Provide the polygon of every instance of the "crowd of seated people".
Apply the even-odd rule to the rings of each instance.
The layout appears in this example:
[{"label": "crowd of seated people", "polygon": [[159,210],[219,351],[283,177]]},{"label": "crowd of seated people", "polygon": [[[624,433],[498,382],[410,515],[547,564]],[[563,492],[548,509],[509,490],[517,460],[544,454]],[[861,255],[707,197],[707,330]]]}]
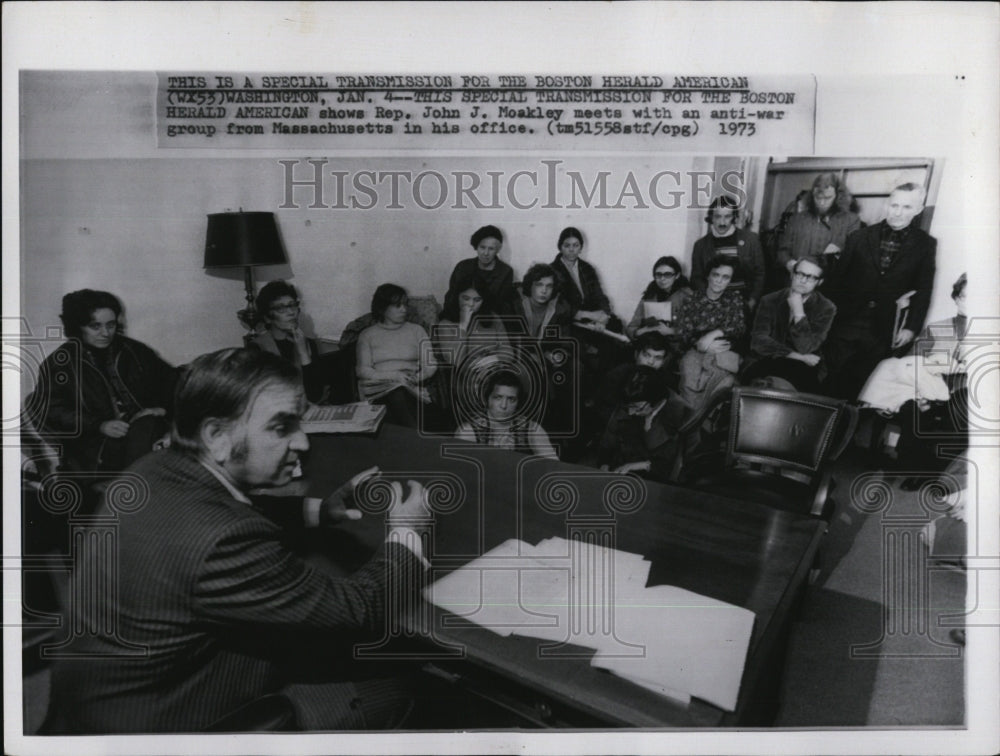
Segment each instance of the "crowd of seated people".
[{"label": "crowd of seated people", "polygon": [[[450,275],[442,312],[426,328],[414,321],[405,288],[386,282],[374,289],[370,316],[358,320],[348,388],[300,324],[301,296],[292,284],[272,280],[258,294],[259,329],[250,346],[278,355],[296,367],[311,402],[346,396],[386,405],[390,422],[495,444],[497,423],[512,422],[502,445],[591,464],[608,457],[613,430],[626,417],[670,418],[669,428],[702,410],[713,397],[740,383],[839,397],[888,414],[925,412],[933,401],[954,403],[955,388],[939,397],[915,389],[886,406],[875,401],[880,381],[914,350],[914,334],[922,331],[933,284],[935,241],[914,223],[926,200],[923,186],[903,183],[890,193],[885,221],[864,228],[848,189],[836,175],[820,173],[765,248],[757,234],[741,226],[738,199],[722,194],[711,201],[705,220],[708,232],[692,246],[690,279],[676,254],[658,256],[629,321],[619,320],[601,282],[601,258],[585,261],[585,234],[573,226],[561,230],[552,262],[532,264],[517,284],[512,266],[500,259],[505,234],[492,224],[477,229],[469,239],[476,256],[461,260]],[[63,316],[71,342],[82,344],[83,373],[55,381],[57,353],[45,363],[37,391],[48,396],[45,413],[32,418],[40,432],[54,435],[80,421],[81,435],[64,446],[64,467],[116,470],[128,463],[117,444],[136,419],[169,411],[171,370],[150,350],[120,334],[121,306],[111,294],[78,292],[66,296]],[[509,419],[494,406],[496,392],[516,395],[507,398]],[[605,463],[618,470],[637,461],[614,455]],[[907,423],[902,422],[907,447],[919,446]],[[667,466],[650,464],[641,469],[655,478]],[[896,301],[907,292],[909,307],[900,312]],[[506,384],[490,383],[499,374],[506,376]],[[644,399],[635,393],[640,375]],[[665,399],[671,412],[657,409]]]},{"label": "crowd of seated people", "polygon": [[[967,429],[965,370],[965,274],[953,286],[957,317],[924,328],[935,271],[935,240],[914,224],[926,201],[922,185],[902,184],[890,193],[885,221],[862,227],[839,180],[826,174],[817,177],[804,204],[774,241],[772,276],[765,276],[766,260],[759,237],[740,226],[737,200],[723,195],[710,203],[707,234],[694,244],[690,280],[676,254],[659,256],[628,324],[621,322],[601,284],[599,260],[583,261],[584,234],[572,226],[561,231],[555,260],[529,266],[518,285],[511,266],[499,259],[504,234],[493,225],[478,229],[470,239],[477,256],[460,262],[451,275],[441,314],[428,328],[413,322],[407,289],[393,283],[380,283],[372,295],[370,315],[357,320],[349,387],[302,328],[300,293],[286,281],[270,281],[258,294],[259,327],[246,350],[232,349],[198,358],[193,369],[178,372],[144,344],[124,336],[123,306],[108,292],[81,290],[64,296],[61,316],[68,340],[44,362],[25,413],[37,431],[61,450],[60,470],[85,472],[105,481],[136,461],[162,476],[178,465],[201,486],[223,481],[223,494],[241,503],[260,480],[247,458],[271,453],[224,423],[174,423],[172,439],[184,447],[156,462],[148,461],[170,423],[176,383],[187,414],[195,418],[226,400],[232,417],[259,424],[262,437],[272,432],[265,412],[294,416],[304,397],[317,404],[346,394],[386,406],[388,421],[471,443],[668,482],[682,444],[678,432],[714,398],[739,383],[841,397],[879,414],[873,437],[882,439],[889,424],[897,428],[896,456],[901,469],[931,471],[949,466],[936,454],[934,433],[953,444]],[[289,449],[272,461],[268,480],[285,481],[309,443],[297,424],[282,443]],[[326,501],[310,521],[343,516],[341,501],[328,514]],[[391,558],[417,564],[421,555],[397,548]],[[204,470],[182,458],[184,450],[199,449]],[[252,384],[269,391],[267,402],[250,402]],[[417,506],[417,496],[397,497],[400,506]],[[320,624],[336,626],[342,618],[326,616]],[[227,384],[217,391],[206,378]]]}]

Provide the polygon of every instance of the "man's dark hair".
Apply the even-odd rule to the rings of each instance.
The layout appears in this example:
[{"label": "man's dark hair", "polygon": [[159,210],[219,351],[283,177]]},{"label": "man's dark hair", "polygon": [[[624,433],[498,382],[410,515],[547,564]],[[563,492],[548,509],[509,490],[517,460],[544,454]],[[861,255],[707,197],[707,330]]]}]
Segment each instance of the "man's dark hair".
[{"label": "man's dark hair", "polygon": [[729,195],[720,195],[710,202],[705,218],[705,222],[711,224],[713,220],[713,211],[716,209],[731,209],[734,214],[734,222],[738,220],[739,205],[736,199]]},{"label": "man's dark hair", "polygon": [[175,391],[174,418],[171,443],[173,447],[192,453],[200,452],[201,446],[199,434],[204,421],[213,418],[231,422],[241,417],[254,397],[267,385],[274,384],[301,388],[301,380],[298,370],[293,364],[276,355],[258,350],[231,348],[200,356],[183,372]]},{"label": "man's dark hair", "polygon": [[371,308],[371,312],[377,322],[381,322],[384,318],[386,310],[391,306],[397,305],[405,301],[408,295],[405,289],[397,285],[390,283],[385,283],[377,287],[372,298]]},{"label": "man's dark hair", "polygon": [[283,280],[276,280],[268,283],[261,289],[257,296],[256,303],[256,308],[260,317],[267,317],[274,302],[283,297],[288,296],[298,301],[299,295],[295,287],[291,284]]},{"label": "man's dark hair", "polygon": [[503,235],[498,227],[491,225],[486,225],[476,230],[472,235],[470,239],[471,245],[474,249],[478,247],[483,240],[487,238],[495,238],[502,246],[503,242]]},{"label": "man's dark hair", "polygon": [[[120,300],[114,295],[106,291],[83,289],[66,294],[62,300],[62,310],[60,317],[67,337],[74,338],[80,338],[81,329],[90,322],[94,311],[101,309],[111,309],[115,315],[120,320],[123,310]],[[119,333],[123,324],[119,323]]]},{"label": "man's dark hair", "polygon": [[634,342],[634,349],[636,355],[646,350],[651,350],[669,352],[669,343],[666,337],[662,334],[656,331],[648,331],[635,338]]},{"label": "man's dark hair", "polygon": [[519,404],[523,389],[521,382],[517,375],[513,371],[507,370],[501,370],[490,375],[485,382],[482,395],[484,404],[488,406],[488,401],[493,392],[498,386],[513,387],[517,389]]}]

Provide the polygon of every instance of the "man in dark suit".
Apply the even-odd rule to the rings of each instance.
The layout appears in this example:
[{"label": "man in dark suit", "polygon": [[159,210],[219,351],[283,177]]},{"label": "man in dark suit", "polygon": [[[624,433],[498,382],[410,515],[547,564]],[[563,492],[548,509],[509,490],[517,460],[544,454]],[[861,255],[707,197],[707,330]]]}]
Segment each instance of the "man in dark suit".
[{"label": "man in dark suit", "polygon": [[[856,231],[848,237],[843,255],[831,277],[827,292],[839,309],[824,351],[830,368],[825,388],[832,394],[850,399],[856,398],[864,382],[879,361],[895,353],[900,354],[908,349],[914,337],[923,327],[930,301],[935,273],[936,240],[912,223],[923,209],[926,194],[923,185],[905,182],[893,190],[888,198],[886,219],[876,225]],[[913,291],[905,319],[896,327],[897,300]]]},{"label": "man in dark suit", "polygon": [[291,699],[302,729],[365,729],[397,724],[412,702],[393,679],[364,679],[363,663],[351,661],[350,644],[385,631],[388,593],[400,602],[417,589],[425,568],[418,532],[398,524],[425,512],[422,490],[414,482],[405,502],[398,483],[393,485],[389,536],[383,549],[353,577],[336,578],[307,564],[285,546],[285,532],[273,517],[309,527],[361,516],[346,505],[347,495],[368,471],[325,500],[270,498],[271,504],[284,503],[270,516],[247,494],[253,489],[289,484],[309,442],[299,423],[305,399],[297,369],[278,356],[249,350],[230,349],[199,357],[178,384],[171,448],[139,459],[119,485],[131,481],[138,495],[127,507],[115,501],[113,482],[96,515],[115,527],[109,558],[100,559],[99,543],[86,535],[76,550],[71,625],[88,630],[73,636],[53,670],[49,731],[68,734],[200,731],[252,700],[280,691]]},{"label": "man in dark suit", "polygon": [[795,389],[813,393],[819,390],[820,381],[825,374],[820,351],[828,334],[837,310],[836,306],[816,289],[823,279],[825,266],[821,257],[805,256],[795,261],[789,287],[766,295],[762,298],[754,322],[751,338],[751,357],[742,377],[744,384],[754,379],[772,376],[787,380]]}]

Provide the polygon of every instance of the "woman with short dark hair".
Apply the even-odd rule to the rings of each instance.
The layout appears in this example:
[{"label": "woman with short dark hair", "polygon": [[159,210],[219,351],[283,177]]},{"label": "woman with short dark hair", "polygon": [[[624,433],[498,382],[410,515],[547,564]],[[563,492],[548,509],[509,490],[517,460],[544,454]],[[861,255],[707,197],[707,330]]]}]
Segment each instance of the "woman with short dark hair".
[{"label": "woman with short dark hair", "polygon": [[27,402],[27,415],[43,437],[62,449],[60,469],[100,474],[95,480],[121,471],[136,458],[150,449],[167,430],[166,415],[171,406],[177,371],[147,346],[124,335],[121,300],[109,292],[84,289],[63,296],[61,317],[68,340],[51,354],[41,365],[37,387]]},{"label": "woman with short dark hair", "polygon": [[558,458],[546,433],[542,427],[525,415],[521,398],[524,389],[521,381],[515,373],[509,370],[499,370],[488,377],[484,383],[483,396],[484,411],[460,425],[456,434],[456,438],[498,448],[553,458]]}]

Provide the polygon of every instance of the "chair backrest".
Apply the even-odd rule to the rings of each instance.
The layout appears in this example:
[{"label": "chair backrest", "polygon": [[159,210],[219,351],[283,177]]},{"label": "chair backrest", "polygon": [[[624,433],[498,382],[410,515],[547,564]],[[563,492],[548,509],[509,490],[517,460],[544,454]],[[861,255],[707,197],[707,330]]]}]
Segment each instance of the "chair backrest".
[{"label": "chair backrest", "polygon": [[828,460],[839,455],[852,433],[856,414],[845,401],[817,395],[763,388],[736,386],[732,394],[730,425],[726,461],[727,467],[741,462],[769,465],[811,476],[818,474]]}]

